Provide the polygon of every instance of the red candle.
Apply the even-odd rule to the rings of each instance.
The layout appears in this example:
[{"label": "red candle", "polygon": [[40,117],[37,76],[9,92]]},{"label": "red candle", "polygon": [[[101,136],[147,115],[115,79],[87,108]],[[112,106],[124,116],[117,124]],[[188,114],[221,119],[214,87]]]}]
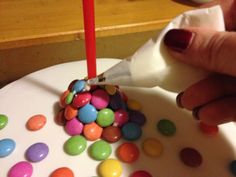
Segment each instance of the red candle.
[{"label": "red candle", "polygon": [[85,40],[86,53],[87,63],[87,69],[88,77],[89,79],[95,77],[96,77],[96,47],[95,30],[95,26],[94,7],[94,0],[83,0],[83,8],[84,22]]}]

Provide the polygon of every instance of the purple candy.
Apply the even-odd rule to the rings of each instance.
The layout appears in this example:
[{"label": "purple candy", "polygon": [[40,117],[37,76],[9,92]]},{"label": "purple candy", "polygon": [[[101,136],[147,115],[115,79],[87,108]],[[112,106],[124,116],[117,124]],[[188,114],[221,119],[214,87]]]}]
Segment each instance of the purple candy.
[{"label": "purple candy", "polygon": [[122,109],[126,109],[126,106],[124,101],[119,93],[118,92],[115,94],[110,96],[110,101],[109,105],[111,109],[115,110]]},{"label": "purple candy", "polygon": [[142,112],[138,111],[131,110],[133,111],[129,111],[129,121],[132,122],[136,123],[140,126],[144,125],[146,121],[146,117],[145,116]]},{"label": "purple candy", "polygon": [[67,122],[65,128],[65,129],[68,134],[72,136],[81,134],[83,130],[83,124],[76,118],[74,118],[68,121]]},{"label": "purple candy", "polygon": [[26,154],[27,161],[28,160],[32,162],[38,162],[44,159],[48,154],[49,150],[48,146],[44,143],[36,143],[32,145],[27,149]]},{"label": "purple candy", "polygon": [[13,166],[12,166],[8,173],[8,177],[31,177],[33,172],[33,168],[31,164],[30,163],[25,161],[22,161],[17,163]]}]

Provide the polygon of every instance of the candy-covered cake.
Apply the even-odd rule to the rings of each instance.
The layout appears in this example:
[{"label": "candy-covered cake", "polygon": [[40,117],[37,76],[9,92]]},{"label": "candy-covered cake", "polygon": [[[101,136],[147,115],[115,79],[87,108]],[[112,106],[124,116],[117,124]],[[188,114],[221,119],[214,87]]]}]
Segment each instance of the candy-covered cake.
[{"label": "candy-covered cake", "polygon": [[[97,176],[104,177],[156,177],[160,176],[171,177],[203,176],[201,177],[230,176],[235,176],[235,154],[236,141],[234,137],[236,128],[232,122],[218,127],[208,126],[200,122],[196,122],[187,111],[177,108],[175,101],[176,94],[163,90],[158,87],[150,88],[121,87],[113,85],[88,86],[83,78],[86,78],[86,61],[79,61],[53,66],[31,74],[6,86],[0,90],[0,160],[1,167],[0,176],[17,177],[65,177],[93,177]],[[98,59],[98,73],[102,72],[118,62],[116,59]]]}]

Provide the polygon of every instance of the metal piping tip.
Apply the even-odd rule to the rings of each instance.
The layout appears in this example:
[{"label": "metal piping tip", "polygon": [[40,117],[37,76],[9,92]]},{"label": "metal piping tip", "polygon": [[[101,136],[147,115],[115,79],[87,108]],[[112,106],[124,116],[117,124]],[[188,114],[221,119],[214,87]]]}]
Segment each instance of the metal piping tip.
[{"label": "metal piping tip", "polygon": [[88,85],[99,85],[100,82],[104,82],[106,79],[104,76],[103,72],[102,74],[101,74],[94,78],[88,79],[87,82]]}]

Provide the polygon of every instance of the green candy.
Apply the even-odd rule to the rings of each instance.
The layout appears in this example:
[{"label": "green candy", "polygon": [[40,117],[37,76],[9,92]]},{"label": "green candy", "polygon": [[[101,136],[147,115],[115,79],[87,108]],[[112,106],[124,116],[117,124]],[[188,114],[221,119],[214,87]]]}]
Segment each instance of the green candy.
[{"label": "green candy", "polygon": [[90,146],[90,150],[89,153],[92,158],[96,160],[104,160],[106,159],[111,155],[112,149],[110,144],[103,140],[98,140],[100,141],[97,141]]},{"label": "green candy", "polygon": [[110,109],[109,108],[105,108],[105,109],[100,110],[98,113],[96,121],[98,125],[100,125],[102,127],[106,127],[111,125],[114,121],[114,112]]},{"label": "green candy", "polygon": [[176,128],[175,124],[171,121],[167,119],[162,119],[158,122],[157,127],[160,133],[166,136],[171,136],[175,134],[176,132]]},{"label": "green candy", "polygon": [[66,105],[67,104],[70,104],[73,100],[74,96],[74,93],[72,92],[70,92],[67,96],[65,100]]},{"label": "green candy", "polygon": [[78,155],[82,153],[86,148],[87,147],[87,143],[86,139],[83,136],[79,135],[75,135],[77,136],[73,136],[67,140],[64,146],[64,149],[67,154],[72,155]]},{"label": "green candy", "polygon": [[4,128],[7,124],[8,122],[8,117],[6,115],[0,114],[0,130]]}]

